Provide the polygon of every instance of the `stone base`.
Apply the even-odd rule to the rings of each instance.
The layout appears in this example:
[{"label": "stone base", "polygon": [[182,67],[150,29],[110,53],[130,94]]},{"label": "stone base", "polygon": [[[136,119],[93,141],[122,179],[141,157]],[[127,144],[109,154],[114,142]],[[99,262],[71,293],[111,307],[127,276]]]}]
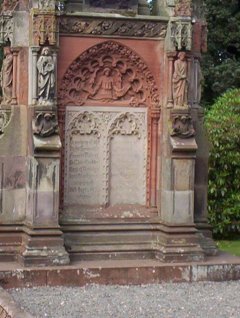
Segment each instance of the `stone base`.
[{"label": "stone base", "polygon": [[212,236],[212,228],[208,223],[204,222],[200,223],[196,223],[196,228],[197,228],[199,232],[199,236],[200,244],[206,255],[211,256],[216,255],[218,251],[216,244],[213,239]]},{"label": "stone base", "polygon": [[173,226],[161,224],[160,229],[158,236],[158,247],[156,253],[156,258],[162,261],[167,262],[186,262],[203,261],[205,257],[204,252],[200,245],[199,237],[198,232],[194,225],[190,225],[186,226],[183,225],[179,226],[180,225]]},{"label": "stone base", "polygon": [[64,240],[66,248],[69,253],[71,260],[103,260],[120,259],[124,260],[143,259],[155,259],[154,242],[156,241],[156,237],[154,229],[157,230],[159,224],[149,219],[143,219],[141,220],[124,221],[122,220],[106,220],[90,221],[86,223],[76,224],[62,225],[61,229],[64,234]]},{"label": "stone base", "polygon": [[172,282],[222,281],[236,280],[240,280],[240,257],[235,257],[225,253],[212,257],[207,257],[204,262],[184,263],[165,263],[155,260],[134,260],[130,261],[122,260],[94,261],[87,261],[75,262],[70,265],[64,266],[55,266],[38,268],[34,267],[25,268],[16,263],[0,263],[0,285],[5,288],[26,288],[41,286],[83,286],[89,284],[130,285],[153,284]]},{"label": "stone base", "polygon": [[18,261],[25,266],[43,266],[60,265],[64,265],[69,264],[70,260],[68,254],[65,249],[61,231],[57,229],[30,229],[25,226],[23,237],[23,244],[20,253],[18,257]]},{"label": "stone base", "polygon": [[0,261],[6,261],[4,262],[10,261],[14,261],[16,258],[17,253],[18,255],[22,242],[22,235],[21,224],[20,226],[16,225],[0,225]]},{"label": "stone base", "polygon": [[202,239],[199,233],[196,229],[194,225],[171,226],[162,224],[156,219],[143,219],[143,220],[123,222],[115,220],[110,223],[104,223],[104,220],[93,223],[63,225],[61,228],[64,234],[64,240],[66,248],[69,253],[71,260],[85,260],[90,261],[118,259],[120,260],[153,259],[157,259],[166,262],[181,262],[204,261],[204,252],[200,244]]}]

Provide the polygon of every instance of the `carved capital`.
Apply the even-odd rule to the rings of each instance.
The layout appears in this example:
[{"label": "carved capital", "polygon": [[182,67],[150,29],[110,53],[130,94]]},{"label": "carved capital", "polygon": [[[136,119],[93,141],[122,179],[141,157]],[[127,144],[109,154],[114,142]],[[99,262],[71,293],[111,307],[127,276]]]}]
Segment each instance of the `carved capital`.
[{"label": "carved capital", "polygon": [[193,137],[195,134],[195,128],[194,130],[192,119],[188,112],[182,112],[176,113],[178,112],[172,112],[171,117],[171,124],[170,135],[173,137],[178,137],[183,139]]},{"label": "carved capital", "polygon": [[58,24],[57,17],[53,14],[40,14],[35,16],[33,16],[33,44],[36,45],[43,45],[47,43],[48,42],[50,46],[51,45],[57,45],[58,39]]},{"label": "carved capital", "polygon": [[154,121],[158,121],[160,117],[161,109],[159,108],[155,108],[151,109],[151,117]]},{"label": "carved capital", "polygon": [[57,119],[55,113],[51,112],[38,112],[33,120],[32,126],[34,135],[36,135],[43,138],[48,137],[53,135],[58,134],[59,130],[58,131],[58,126]]}]

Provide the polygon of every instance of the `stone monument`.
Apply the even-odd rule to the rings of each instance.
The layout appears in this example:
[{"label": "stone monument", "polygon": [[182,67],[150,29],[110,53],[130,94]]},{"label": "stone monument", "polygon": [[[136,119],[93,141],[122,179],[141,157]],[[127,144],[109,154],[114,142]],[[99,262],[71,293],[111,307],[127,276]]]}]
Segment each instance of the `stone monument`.
[{"label": "stone monument", "polygon": [[208,159],[207,144],[203,128],[203,111],[200,104],[201,94],[201,53],[206,50],[206,25],[200,3],[189,0],[155,0],[151,16],[146,0],[117,1],[90,0],[82,1],[70,0],[65,2],[51,0],[15,1],[3,2],[1,13],[0,41],[4,54],[1,75],[2,99],[0,109],[0,257],[2,261],[16,260],[27,266],[64,265],[74,260],[121,259],[157,259],[164,262],[199,261],[216,252],[207,220],[207,167]]}]

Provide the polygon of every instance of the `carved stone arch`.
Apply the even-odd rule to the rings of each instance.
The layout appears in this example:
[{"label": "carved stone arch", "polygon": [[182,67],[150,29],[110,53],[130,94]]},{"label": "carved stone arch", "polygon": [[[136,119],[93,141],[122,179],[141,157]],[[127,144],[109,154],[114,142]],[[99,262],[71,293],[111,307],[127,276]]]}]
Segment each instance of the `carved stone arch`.
[{"label": "carved stone arch", "polygon": [[109,102],[122,105],[136,107],[151,107],[155,109],[159,107],[159,93],[153,76],[145,62],[140,56],[124,45],[114,41],[107,41],[91,47],[74,60],[65,73],[61,82],[58,95],[60,107],[68,105],[83,105],[88,101],[96,101],[105,103]]}]

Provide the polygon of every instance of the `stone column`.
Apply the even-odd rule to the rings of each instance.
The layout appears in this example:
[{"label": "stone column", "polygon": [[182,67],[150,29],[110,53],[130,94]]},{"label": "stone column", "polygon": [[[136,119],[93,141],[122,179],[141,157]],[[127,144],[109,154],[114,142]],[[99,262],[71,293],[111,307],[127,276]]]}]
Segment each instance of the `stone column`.
[{"label": "stone column", "polygon": [[[163,129],[165,136],[162,140],[161,154],[162,156],[160,194],[161,205],[160,218],[160,230],[158,236],[158,248],[156,252],[156,257],[163,261],[177,262],[178,261],[198,261],[204,259],[204,254],[200,245],[198,233],[194,223],[194,186],[195,164],[197,145],[194,136],[194,132],[189,111],[188,109],[173,109],[169,115],[169,111],[165,112],[163,122]],[[179,131],[178,127],[183,127]]]},{"label": "stone column", "polygon": [[[28,158],[28,172],[27,195],[28,199],[27,206],[27,212],[24,229],[23,242],[21,252],[19,258],[20,262],[27,266],[35,265],[39,266],[52,265],[63,265],[69,263],[69,256],[65,249],[61,230],[59,224],[59,190],[60,168],[60,161],[61,143],[59,135],[56,104],[54,100],[49,103],[38,104],[38,99],[37,63],[39,48],[32,48],[32,69],[29,73],[32,78],[32,104],[29,108],[29,112],[31,120],[30,127],[30,131],[31,137],[29,147],[30,152]],[[53,54],[55,64],[56,62],[56,55]],[[56,72],[55,74],[55,84],[56,82]]]},{"label": "stone column", "polygon": [[18,60],[18,56],[19,50],[15,48],[12,48],[13,56],[13,77],[12,96],[12,100],[11,104],[14,105],[18,104],[17,103],[17,91],[16,93],[17,87],[17,72]]},{"label": "stone column", "polygon": [[[53,58],[55,65],[55,77],[57,80],[57,49],[54,49],[53,52]],[[55,85],[55,93],[54,100],[56,104],[57,101],[57,85]]]},{"label": "stone column", "polygon": [[37,102],[38,97],[37,88],[37,77],[38,79],[37,70],[37,65],[38,53],[40,49],[39,47],[33,47],[31,48],[32,52],[32,66],[31,64],[32,71],[32,75],[31,84],[29,88],[30,89],[31,89],[32,94],[31,94],[32,99],[32,103],[34,106]]},{"label": "stone column", "polygon": [[168,99],[167,106],[168,108],[172,108],[173,106],[173,97],[172,84],[173,66],[174,61],[175,53],[168,53],[168,85]]},{"label": "stone column", "polygon": [[158,137],[158,124],[160,116],[160,109],[156,108],[158,109],[152,109],[151,114],[151,119],[152,123],[151,128],[152,126],[151,141],[151,169],[150,196],[150,206],[152,207],[156,207],[157,205],[157,175],[158,161],[157,163],[158,147],[159,142]]}]

